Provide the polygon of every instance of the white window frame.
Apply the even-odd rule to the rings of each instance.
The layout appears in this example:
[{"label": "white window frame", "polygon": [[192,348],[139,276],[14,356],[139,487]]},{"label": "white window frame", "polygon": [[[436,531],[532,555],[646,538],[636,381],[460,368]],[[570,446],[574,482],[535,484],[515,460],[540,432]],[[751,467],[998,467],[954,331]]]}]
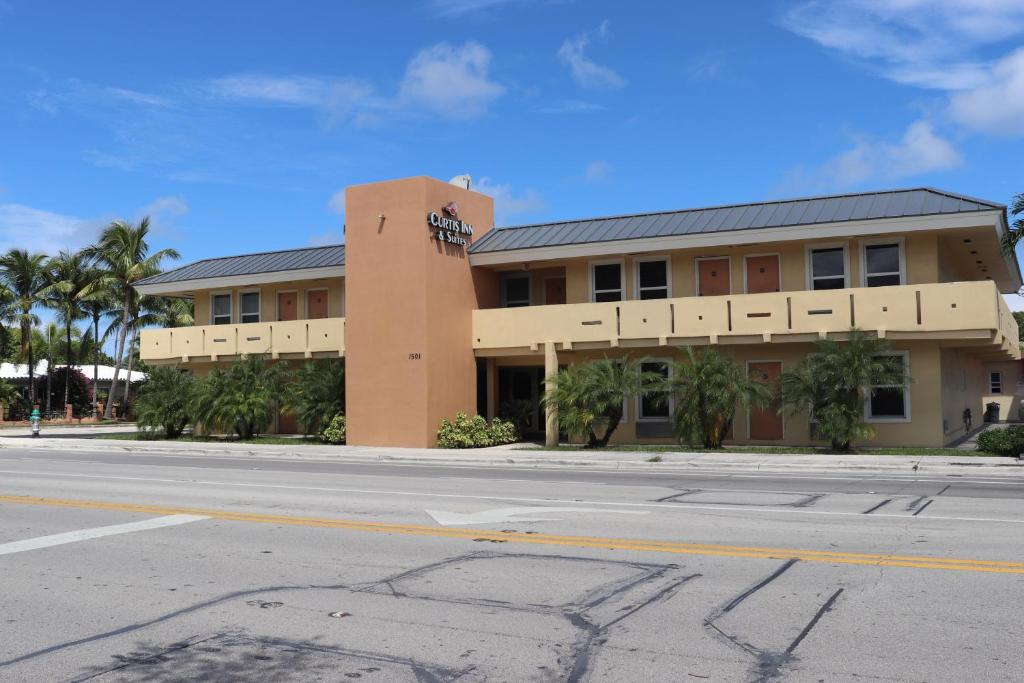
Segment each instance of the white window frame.
[{"label": "white window frame", "polygon": [[694,290],[695,296],[701,296],[700,283],[700,271],[699,262],[703,261],[718,260],[726,260],[727,264],[727,271],[729,295],[732,295],[731,267],[732,255],[726,255],[722,255],[702,256],[694,258],[694,268],[695,288]]},{"label": "white window frame", "polygon": [[[670,395],[668,403],[668,416],[645,416],[643,413],[643,400],[641,396],[635,397],[636,417],[636,422],[662,423],[671,422],[674,409],[674,401]],[[673,367],[671,358],[644,358],[640,364],[640,371],[641,373],[643,364],[663,363],[666,367],[668,380],[672,378],[672,373]]]},{"label": "white window frame", "polygon": [[[905,243],[904,237],[896,237],[894,238],[878,238],[863,240],[859,243],[860,255],[860,282],[862,287],[868,287],[867,277],[868,278],[866,259],[866,249],[868,246],[891,245],[896,245],[898,249],[899,266],[899,270],[898,274],[900,279],[899,285],[907,285],[906,268]],[[871,275],[889,275],[898,273],[875,273]]]},{"label": "white window frame", "polygon": [[509,301],[506,295],[505,283],[509,280],[514,279],[525,279],[527,283],[527,297],[525,301],[525,306],[516,306],[519,307],[528,307],[532,305],[532,299],[533,291],[531,274],[528,272],[506,272],[501,274],[500,299],[500,304],[502,308],[509,307],[508,304]]},{"label": "white window frame", "polygon": [[[249,288],[251,289],[239,290],[238,293],[238,320],[240,324],[252,324],[262,322],[262,296],[259,288]],[[243,299],[246,294],[256,294],[258,306],[257,307],[256,315],[258,319],[255,321],[249,321],[248,323],[243,319],[245,315],[242,309],[242,303]]]},{"label": "white window frame", "polygon": [[[748,378],[750,377],[750,365],[760,363],[777,363],[780,367],[780,372],[785,372],[785,362],[780,359],[776,358],[774,359],[767,359],[747,360],[745,363],[745,371]],[[746,435],[748,440],[752,441],[754,440],[751,434],[751,425],[750,420],[754,405],[746,410]],[[786,437],[787,427],[787,421],[784,413],[779,416],[782,418],[782,438],[778,441],[784,441]],[[809,419],[809,424],[817,424],[817,419]],[[760,439],[757,441],[770,441]],[[809,414],[809,418],[814,417]]]},{"label": "white window frame", "polygon": [[743,293],[749,293],[747,260],[751,258],[768,257],[772,256],[776,258],[778,266],[777,279],[778,277],[778,284],[777,291],[782,292],[782,269],[781,265],[782,258],[780,252],[770,252],[768,253],[759,253],[745,254],[743,257]]},{"label": "white window frame", "polygon": [[[672,286],[672,267],[671,256],[666,255],[661,256],[637,257],[633,259],[634,285],[634,300],[641,300],[640,263],[664,262],[666,271],[666,283],[665,288],[667,300],[673,297]],[[660,287],[648,287],[647,290],[658,290],[663,289]]]},{"label": "white window frame", "polygon": [[229,301],[229,311],[227,323],[221,324],[233,324],[235,319],[234,302],[234,296],[232,290],[225,290],[223,291],[214,291],[210,293],[209,306],[209,324],[214,325],[219,324],[216,322],[215,305],[215,301],[218,296],[227,296]]},{"label": "white window frame", "polygon": [[[807,291],[813,291],[813,283],[816,278],[813,276],[813,265],[812,256],[814,251],[841,248],[843,252],[844,276],[844,288],[849,288],[851,285],[851,280],[849,250],[849,245],[848,241],[842,241],[838,242],[818,243],[805,245],[805,283]],[[827,279],[835,276],[824,276],[816,279]]]},{"label": "white window frame", "polygon": [[989,371],[989,393],[993,395],[1003,395],[1003,380],[1001,371]]},{"label": "white window frame", "polygon": [[[902,417],[881,416],[877,417],[871,415],[871,399],[870,395],[866,397],[864,404],[864,411],[865,421],[869,423],[909,423],[912,419],[910,382],[905,380],[903,387],[904,397],[905,415]],[[911,377],[910,366],[910,352],[905,350],[897,350],[884,352],[876,355],[883,356],[901,356],[903,359],[903,370],[905,378]],[[881,388],[889,385],[877,385],[870,388]],[[896,388],[894,384],[892,388]]]},{"label": "white window frame", "polygon": [[304,290],[303,303],[304,312],[305,314],[304,319],[309,320],[309,295],[312,293],[322,291],[327,293],[327,315],[325,319],[331,317],[330,312],[330,287],[324,286],[322,287],[312,287]]},{"label": "white window frame", "polygon": [[[605,265],[618,265],[620,270],[620,288],[621,296],[619,302],[628,300],[627,299],[625,268],[624,259],[613,259],[609,260],[592,261],[588,263],[590,302],[597,302],[596,296],[598,293],[595,289],[595,277],[594,275],[595,267]],[[617,290],[601,290],[601,293],[615,291]],[[616,303],[614,302],[601,302],[604,303]]]},{"label": "white window frame", "polygon": [[287,289],[283,289],[275,290],[275,321],[280,321],[280,295],[294,292],[296,300],[296,320],[300,320],[302,319],[300,307],[301,307],[301,299],[298,289],[291,288]]}]

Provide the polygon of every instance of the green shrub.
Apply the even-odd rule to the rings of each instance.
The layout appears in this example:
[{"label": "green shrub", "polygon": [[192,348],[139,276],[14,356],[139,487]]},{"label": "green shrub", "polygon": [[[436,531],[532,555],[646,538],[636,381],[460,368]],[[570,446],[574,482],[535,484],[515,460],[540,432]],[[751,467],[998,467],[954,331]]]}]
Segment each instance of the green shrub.
[{"label": "green shrub", "polygon": [[1014,425],[1002,429],[998,428],[991,428],[979,435],[977,441],[977,450],[996,455],[1018,457],[1024,452],[1024,426]]},{"label": "green shrub", "polygon": [[195,385],[192,375],[174,366],[157,366],[152,369],[147,380],[140,386],[135,403],[138,427],[141,432],[151,437],[162,436],[169,439],[176,439],[191,420],[191,402]]},{"label": "green shrub", "polygon": [[320,436],[321,440],[327,443],[334,444],[341,444],[346,442],[347,432],[347,424],[346,417],[341,414],[337,414],[332,417],[328,426],[321,431]]},{"label": "green shrub", "polygon": [[460,411],[452,422],[443,417],[437,435],[439,448],[466,448],[485,447],[515,442],[519,438],[514,425],[508,421],[496,418],[489,422],[483,417],[478,415],[471,417]]},{"label": "green shrub", "polygon": [[241,440],[250,439],[265,431],[273,421],[278,398],[281,392],[282,364],[268,362],[257,356],[249,356],[233,362],[225,369],[215,368],[204,378],[197,380],[191,403],[193,416],[205,429],[218,430],[227,434],[236,433]]},{"label": "green shrub", "polygon": [[344,372],[345,368],[343,359],[323,359],[308,362],[291,372],[284,386],[284,408],[294,416],[306,435],[314,433],[321,427],[328,425],[334,416],[344,413]]}]

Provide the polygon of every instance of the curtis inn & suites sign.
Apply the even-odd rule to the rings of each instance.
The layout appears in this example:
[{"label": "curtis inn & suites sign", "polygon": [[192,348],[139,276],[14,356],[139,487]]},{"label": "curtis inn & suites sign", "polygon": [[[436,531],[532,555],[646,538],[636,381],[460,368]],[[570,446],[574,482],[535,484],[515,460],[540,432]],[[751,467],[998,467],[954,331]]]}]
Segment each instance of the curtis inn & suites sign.
[{"label": "curtis inn & suites sign", "polygon": [[473,234],[473,226],[459,219],[459,208],[456,202],[449,202],[442,207],[441,213],[433,212],[429,213],[427,218],[429,227],[434,231],[433,237],[438,241],[462,247],[467,247]]}]

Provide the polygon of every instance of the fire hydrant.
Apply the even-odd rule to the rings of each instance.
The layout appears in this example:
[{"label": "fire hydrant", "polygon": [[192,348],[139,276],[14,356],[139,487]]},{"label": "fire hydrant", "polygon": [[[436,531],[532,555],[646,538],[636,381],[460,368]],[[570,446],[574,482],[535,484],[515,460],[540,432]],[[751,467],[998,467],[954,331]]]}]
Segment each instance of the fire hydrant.
[{"label": "fire hydrant", "polygon": [[40,432],[41,422],[41,414],[38,406],[35,406],[29,418],[32,438],[38,438]]}]

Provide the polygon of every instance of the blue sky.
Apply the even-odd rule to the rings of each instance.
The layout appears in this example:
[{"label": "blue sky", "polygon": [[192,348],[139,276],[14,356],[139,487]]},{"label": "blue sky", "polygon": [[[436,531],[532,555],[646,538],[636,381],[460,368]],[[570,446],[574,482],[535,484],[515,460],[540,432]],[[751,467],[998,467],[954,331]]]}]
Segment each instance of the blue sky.
[{"label": "blue sky", "polygon": [[440,0],[356,2],[39,2],[0,0],[0,250],[18,246],[48,251],[84,244],[111,218],[154,216],[154,245],[176,247],[187,261],[210,256],[341,241],[344,208],[337,193],[349,184],[424,173],[443,179],[469,172],[480,190],[496,197],[499,224],[925,184],[1007,203],[1024,188],[1024,4],[1018,0],[853,0],[695,3],[513,0]]}]

